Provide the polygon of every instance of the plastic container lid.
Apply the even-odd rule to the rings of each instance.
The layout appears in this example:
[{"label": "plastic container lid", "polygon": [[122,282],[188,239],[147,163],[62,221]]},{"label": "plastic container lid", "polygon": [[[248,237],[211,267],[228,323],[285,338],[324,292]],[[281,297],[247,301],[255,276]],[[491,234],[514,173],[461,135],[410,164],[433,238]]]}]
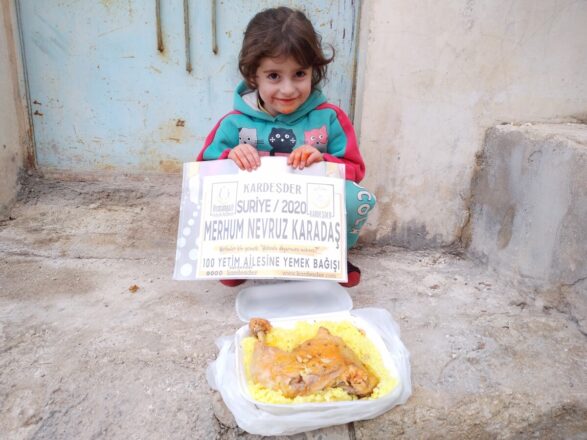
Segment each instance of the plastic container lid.
[{"label": "plastic container lid", "polygon": [[242,321],[247,322],[252,318],[259,317],[270,319],[291,317],[305,315],[349,311],[353,308],[352,300],[346,290],[336,282],[330,281],[314,280],[310,281],[290,282],[249,287],[240,291],[236,299],[236,313]]}]

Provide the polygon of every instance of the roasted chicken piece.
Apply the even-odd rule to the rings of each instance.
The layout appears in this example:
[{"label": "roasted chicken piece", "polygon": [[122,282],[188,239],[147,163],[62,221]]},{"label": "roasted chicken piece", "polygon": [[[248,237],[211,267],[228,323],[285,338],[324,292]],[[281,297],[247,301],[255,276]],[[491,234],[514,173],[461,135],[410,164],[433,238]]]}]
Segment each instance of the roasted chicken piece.
[{"label": "roasted chicken piece", "polygon": [[316,336],[302,343],[290,352],[266,345],[264,341],[266,335],[271,329],[271,324],[263,318],[252,318],[249,324],[249,330],[258,340],[255,345],[250,366],[250,371],[253,381],[270,389],[282,391],[283,395],[290,398],[311,394],[329,388],[340,387],[352,395],[363,397],[369,396],[379,381],[367,368],[341,338],[333,335],[325,327],[320,327]]}]

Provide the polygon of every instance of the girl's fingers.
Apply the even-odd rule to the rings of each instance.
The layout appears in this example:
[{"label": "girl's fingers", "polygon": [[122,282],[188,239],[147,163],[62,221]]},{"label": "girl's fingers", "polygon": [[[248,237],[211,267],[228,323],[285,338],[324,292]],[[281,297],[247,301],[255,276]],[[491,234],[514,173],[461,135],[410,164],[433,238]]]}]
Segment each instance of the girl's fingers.
[{"label": "girl's fingers", "polygon": [[322,155],[319,150],[312,146],[303,146],[294,151],[290,156],[291,160],[291,165],[295,168],[303,169],[303,168],[311,165],[314,163],[322,161]]},{"label": "girl's fingers", "polygon": [[302,150],[300,155],[301,155],[300,167],[298,168],[302,169],[306,166],[308,166],[312,162],[308,163],[308,159],[311,155],[312,153],[309,149],[305,149],[303,150]]},{"label": "girl's fingers", "polygon": [[322,159],[322,154],[319,150],[315,149],[309,157],[306,164],[308,166],[314,163],[320,162],[324,159]]},{"label": "girl's fingers", "polygon": [[302,165],[302,159],[303,151],[300,150],[296,155],[294,165],[294,167],[302,169],[300,168],[304,165]]},{"label": "girl's fingers", "polygon": [[290,165],[295,168],[297,166],[295,165],[294,164],[297,158],[298,162],[299,160],[300,149],[295,149],[297,150],[292,151],[288,157],[287,164]]},{"label": "girl's fingers", "polygon": [[256,169],[256,168],[260,166],[260,157],[257,149],[247,144],[245,144],[243,148],[252,167]]},{"label": "girl's fingers", "polygon": [[289,155],[288,160],[288,164],[292,166],[293,168],[297,168],[299,166],[300,156],[300,150],[295,150]]},{"label": "girl's fingers", "polygon": [[238,154],[239,158],[243,164],[245,169],[250,172],[253,168],[253,163],[250,156],[250,153],[241,149],[240,149],[237,154]]},{"label": "girl's fingers", "polygon": [[233,148],[229,154],[229,158],[233,159],[239,168],[243,170],[251,171],[257,168],[260,164],[260,159],[257,150],[253,147],[247,144],[242,144]]},{"label": "girl's fingers", "polygon": [[240,168],[238,169],[244,170],[244,167],[239,157],[238,156],[237,151],[234,149],[229,153],[228,158],[230,159]]},{"label": "girl's fingers", "polygon": [[304,167],[321,160],[321,153],[314,147],[310,145],[304,145],[299,147],[291,153],[288,157],[288,164],[295,168],[303,169]]}]

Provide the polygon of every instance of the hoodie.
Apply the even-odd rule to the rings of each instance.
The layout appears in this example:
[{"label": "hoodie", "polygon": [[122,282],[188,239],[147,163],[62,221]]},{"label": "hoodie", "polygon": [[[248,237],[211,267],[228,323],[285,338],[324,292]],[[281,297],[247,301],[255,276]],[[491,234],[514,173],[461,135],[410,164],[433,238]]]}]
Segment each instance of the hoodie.
[{"label": "hoodie", "polygon": [[261,155],[288,155],[295,149],[303,145],[312,145],[322,152],[325,161],[345,164],[346,179],[358,183],[364,178],[365,166],[358,148],[354,129],[347,115],[337,106],[327,103],[325,97],[319,89],[313,90],[307,100],[293,113],[272,116],[258,107],[258,91],[248,89],[242,81],[234,92],[234,110],[223,117],[215,126],[207,137],[197,159],[198,161],[209,160],[226,159],[231,149],[240,144],[245,143],[255,147]]}]

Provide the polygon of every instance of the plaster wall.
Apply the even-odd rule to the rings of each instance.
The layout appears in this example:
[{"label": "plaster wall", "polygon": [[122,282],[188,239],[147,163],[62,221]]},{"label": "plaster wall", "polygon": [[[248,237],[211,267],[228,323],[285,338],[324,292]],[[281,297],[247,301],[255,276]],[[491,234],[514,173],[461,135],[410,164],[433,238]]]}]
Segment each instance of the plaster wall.
[{"label": "plaster wall", "polygon": [[356,121],[359,131],[361,149],[367,163],[367,176],[363,184],[375,192],[379,206],[371,215],[363,233],[363,241],[417,248],[448,245],[460,239],[463,228],[469,221],[469,207],[471,182],[486,130],[490,127],[503,122],[574,122],[587,120],[587,24],[587,2],[560,0],[537,2],[533,0],[483,2],[472,0],[433,2],[421,0],[374,0],[364,2],[362,10]]},{"label": "plaster wall", "polygon": [[18,192],[18,176],[23,168],[27,135],[26,123],[27,119],[24,104],[20,94],[19,69],[15,28],[16,18],[12,6],[13,2],[3,1],[0,4],[0,139],[0,219],[7,217]]},{"label": "plaster wall", "polygon": [[[587,230],[584,223],[587,218],[587,124],[525,124],[521,126],[501,125],[488,130],[485,145],[481,168],[472,186],[473,200],[469,253],[496,268],[501,273],[508,273],[537,286],[573,286],[587,279]],[[583,301],[584,305],[582,316],[587,319],[587,289],[583,286]]]}]

